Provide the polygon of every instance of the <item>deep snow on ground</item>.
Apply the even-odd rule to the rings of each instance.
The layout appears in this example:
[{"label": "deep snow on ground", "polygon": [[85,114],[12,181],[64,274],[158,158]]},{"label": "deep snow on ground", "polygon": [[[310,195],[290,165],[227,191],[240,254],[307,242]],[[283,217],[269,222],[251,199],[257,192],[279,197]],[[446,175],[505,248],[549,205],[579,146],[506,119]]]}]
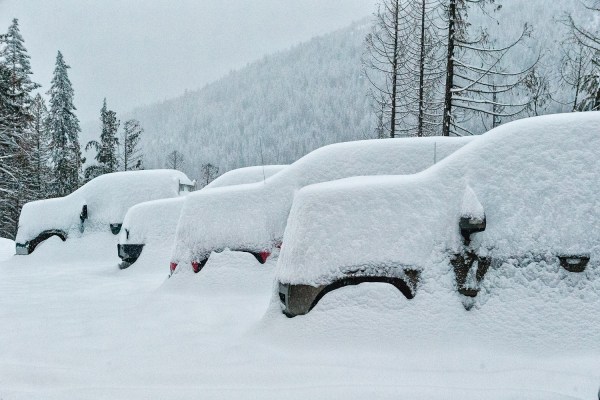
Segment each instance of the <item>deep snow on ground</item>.
[{"label": "deep snow on ground", "polygon": [[0,262],[5,260],[9,258],[13,255],[15,254],[15,245],[14,241],[10,240],[11,239],[0,238]]},{"label": "deep snow on ground", "polygon": [[[536,299],[535,288],[511,287],[473,311],[466,312],[454,294],[431,284],[410,302],[392,287],[384,284],[363,284],[329,293],[309,315],[288,319],[282,315],[272,297],[275,260],[261,266],[250,254],[227,252],[213,255],[199,275],[185,269],[168,280],[166,259],[145,254],[130,268],[122,271],[117,268],[116,237],[109,234],[93,234],[75,240],[49,239],[28,256],[16,256],[0,264],[0,380],[0,399],[301,399],[312,398],[377,399],[595,399],[600,381],[600,345],[600,330],[593,306],[585,310],[591,315],[579,313],[584,303],[569,293],[549,304],[546,299]],[[556,332],[552,329],[562,324],[564,328]]]}]

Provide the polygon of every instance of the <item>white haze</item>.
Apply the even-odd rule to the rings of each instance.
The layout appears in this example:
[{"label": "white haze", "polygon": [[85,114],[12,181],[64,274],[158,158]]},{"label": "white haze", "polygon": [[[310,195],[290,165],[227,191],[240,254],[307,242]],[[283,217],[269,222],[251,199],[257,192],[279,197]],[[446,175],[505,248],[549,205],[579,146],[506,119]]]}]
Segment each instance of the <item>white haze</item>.
[{"label": "white haze", "polygon": [[149,0],[0,0],[0,32],[6,31],[12,18],[17,17],[30,55],[36,80],[43,85],[41,91],[45,92],[49,87],[57,50],[62,51],[68,64],[72,67],[69,73],[75,89],[75,100],[80,120],[84,122],[97,119],[103,97],[107,97],[111,108],[119,112],[125,112],[136,107],[176,96],[188,89],[195,89],[267,54],[289,47],[294,44],[339,28],[372,13],[374,0]]}]

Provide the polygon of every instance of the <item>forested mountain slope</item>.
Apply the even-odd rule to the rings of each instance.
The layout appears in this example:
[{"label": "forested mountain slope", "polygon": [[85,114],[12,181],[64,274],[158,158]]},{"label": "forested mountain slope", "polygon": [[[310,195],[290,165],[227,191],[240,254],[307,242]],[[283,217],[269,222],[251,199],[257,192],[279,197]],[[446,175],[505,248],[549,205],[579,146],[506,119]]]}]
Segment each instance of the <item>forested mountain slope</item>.
[{"label": "forested mountain slope", "polygon": [[[331,143],[373,137],[376,122],[367,93],[370,86],[362,74],[361,66],[364,38],[370,28],[370,20],[366,19],[347,28],[296,46],[287,51],[271,55],[198,90],[187,92],[181,97],[136,110],[126,117],[138,118],[146,130],[144,140],[146,167],[162,167],[167,153],[173,150],[181,151],[187,160],[184,169],[190,176],[198,176],[201,164],[210,162],[218,166],[221,173],[233,168],[259,164],[286,164],[292,162],[315,148]],[[568,11],[580,18],[586,18],[585,11],[578,0],[504,0],[502,9],[486,15],[473,13],[473,24],[485,26],[498,43],[507,43],[519,36],[524,22],[533,27],[532,37],[508,56],[508,64],[514,64],[517,68],[529,66],[541,53],[540,69],[548,76],[553,99],[564,102],[569,101],[570,89],[562,84],[558,71],[561,54],[560,42],[565,38],[566,29],[556,21]],[[570,107],[553,100],[545,105],[542,113],[568,111]],[[478,130],[481,134],[486,128],[482,125]]]},{"label": "forested mountain slope", "polygon": [[318,147],[331,143],[363,138],[372,132],[373,121],[367,96],[368,83],[361,75],[360,59],[364,37],[368,29],[368,24],[362,23],[297,46],[288,51],[269,56],[238,71],[232,72],[218,81],[194,92],[188,92],[179,98],[134,111],[132,117],[139,119],[145,129],[144,145],[148,167],[159,167],[168,151],[178,149],[186,158],[186,170],[194,177],[202,164],[210,162],[220,167],[220,172],[238,167],[264,163],[269,164],[289,163]]}]

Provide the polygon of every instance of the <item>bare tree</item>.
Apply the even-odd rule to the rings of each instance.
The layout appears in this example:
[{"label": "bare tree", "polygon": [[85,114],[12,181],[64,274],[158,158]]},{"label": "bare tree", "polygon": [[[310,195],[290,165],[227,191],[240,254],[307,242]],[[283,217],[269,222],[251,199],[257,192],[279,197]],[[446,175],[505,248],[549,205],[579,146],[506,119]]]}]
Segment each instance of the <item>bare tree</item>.
[{"label": "bare tree", "polygon": [[404,136],[426,136],[439,135],[441,130],[443,98],[441,89],[445,70],[445,60],[443,50],[443,33],[438,27],[438,16],[441,10],[441,4],[439,0],[403,0],[401,4],[400,19],[400,37],[404,45],[401,57],[398,91],[399,97],[399,125],[398,132]]},{"label": "bare tree", "polygon": [[560,75],[562,82],[573,88],[573,97],[570,102],[572,105],[572,111],[576,111],[578,107],[581,94],[583,90],[584,81],[585,77],[593,73],[594,66],[593,59],[594,51],[584,45],[574,37],[572,36],[562,43],[563,55],[561,61]]},{"label": "bare tree", "polygon": [[134,119],[132,119],[125,122],[123,131],[121,135],[121,141],[123,145],[122,153],[120,155],[122,167],[123,171],[143,169],[143,156],[142,151],[139,145],[143,131],[144,131],[139,121]]},{"label": "bare tree", "polygon": [[374,102],[376,111],[382,121],[387,119],[385,130],[390,138],[396,137],[397,115],[397,102],[399,69],[402,46],[399,35],[400,31],[399,23],[400,5],[400,0],[381,0],[375,15],[375,20],[372,30],[366,37],[366,52],[363,58],[363,67],[365,75],[372,85],[370,94]]},{"label": "bare tree", "polygon": [[202,164],[201,171],[202,177],[202,181],[203,187],[207,185],[218,176],[219,168],[216,166],[210,163],[204,163],[206,164]]},{"label": "bare tree", "polygon": [[537,62],[522,70],[510,71],[503,67],[502,61],[506,54],[530,35],[531,29],[525,24],[519,37],[511,43],[501,47],[495,47],[487,31],[483,29],[473,32],[468,21],[468,12],[471,7],[478,6],[485,10],[486,6],[494,4],[494,0],[446,0],[445,10],[447,29],[446,78],[443,117],[443,135],[471,135],[475,133],[465,125],[475,115],[491,116],[495,124],[502,118],[515,117],[524,112],[531,103],[531,99],[526,99],[516,104],[512,100],[504,101],[499,100],[503,95],[516,91],[523,87],[526,78]]},{"label": "bare tree", "polygon": [[[574,83],[575,91],[575,96],[574,109],[580,111],[591,111],[600,110],[600,32],[590,30],[576,23],[571,15],[566,16],[566,24],[570,27],[572,41],[576,43],[579,47],[579,53],[572,57],[567,57],[567,69],[570,70],[570,81]],[[600,13],[600,0],[594,0],[585,4],[590,11],[596,13]]]},{"label": "bare tree", "polygon": [[176,150],[171,151],[167,156],[166,163],[167,168],[178,170],[182,169],[185,163],[183,154]]}]

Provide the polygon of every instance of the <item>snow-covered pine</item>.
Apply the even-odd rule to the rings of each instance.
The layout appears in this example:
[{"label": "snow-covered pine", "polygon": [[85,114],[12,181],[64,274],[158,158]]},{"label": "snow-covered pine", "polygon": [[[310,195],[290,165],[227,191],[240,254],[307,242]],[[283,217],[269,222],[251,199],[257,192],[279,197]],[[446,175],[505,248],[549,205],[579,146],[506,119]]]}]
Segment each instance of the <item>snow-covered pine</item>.
[{"label": "snow-covered pine", "polygon": [[7,33],[2,36],[2,47],[0,47],[0,60],[5,70],[2,74],[4,89],[9,91],[3,96],[3,102],[7,102],[2,109],[3,128],[4,141],[11,143],[2,151],[4,170],[10,172],[3,180],[2,206],[1,215],[2,235],[6,237],[14,237],[17,227],[20,210],[23,204],[36,198],[37,194],[35,189],[32,185],[32,165],[31,152],[34,147],[33,136],[31,131],[33,117],[30,110],[33,100],[32,91],[41,86],[31,80],[32,73],[29,59],[19,27],[17,19],[13,19]]},{"label": "snow-covered pine", "polygon": [[15,199],[17,193],[19,178],[15,160],[16,156],[19,152],[19,149],[17,133],[14,128],[14,119],[18,117],[22,110],[12,94],[10,86],[11,71],[4,64],[0,62],[0,237],[13,238],[15,233],[15,211]]},{"label": "snow-covered pine", "polygon": [[36,194],[35,199],[43,199],[51,196],[51,185],[53,181],[53,176],[51,166],[51,155],[50,146],[51,138],[47,126],[48,112],[45,101],[39,93],[35,97],[30,109],[33,120],[30,132],[30,141],[32,145],[30,152],[30,158],[32,169],[31,178],[31,189]]},{"label": "snow-covered pine", "polygon": [[0,52],[0,55],[7,68],[11,71],[10,84],[10,88],[15,95],[19,92],[25,93],[21,100],[25,102],[24,106],[28,107],[33,100],[31,92],[41,86],[39,84],[32,82],[31,77],[32,73],[30,62],[30,58],[24,45],[24,40],[20,32],[18,19],[14,18],[4,39],[5,45]]},{"label": "snow-covered pine", "polygon": [[60,50],[57,55],[55,68],[50,90],[48,91],[50,107],[48,122],[48,126],[51,136],[52,160],[54,171],[54,196],[64,196],[72,192],[79,187],[81,181],[82,159],[79,141],[79,121],[74,112],[76,109],[73,102],[74,91],[68,76],[68,67]]},{"label": "snow-covered pine", "polygon": [[121,170],[126,171],[143,169],[143,154],[139,144],[144,130],[138,120],[130,119],[124,123],[121,135],[121,146],[119,150]]},{"label": "snow-covered pine", "polygon": [[98,164],[88,166],[85,170],[84,175],[86,182],[102,174],[116,172],[118,169],[119,160],[118,155],[118,148],[119,142],[117,134],[120,123],[116,116],[116,112],[107,108],[107,103],[105,97],[100,113],[101,127],[100,142],[93,140],[88,142],[85,147],[86,151],[92,148],[96,150],[96,154],[95,159]]}]

